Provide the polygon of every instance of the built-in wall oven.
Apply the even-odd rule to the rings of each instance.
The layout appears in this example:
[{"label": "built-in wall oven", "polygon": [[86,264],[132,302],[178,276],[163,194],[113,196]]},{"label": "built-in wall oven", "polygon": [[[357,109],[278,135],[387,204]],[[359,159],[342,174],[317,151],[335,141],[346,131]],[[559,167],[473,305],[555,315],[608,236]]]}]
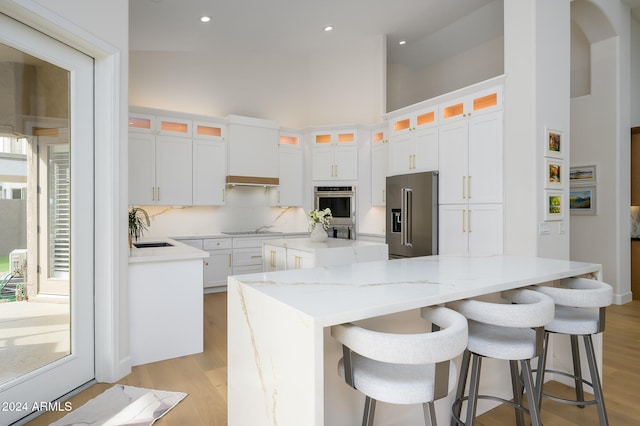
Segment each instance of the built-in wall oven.
[{"label": "built-in wall oven", "polygon": [[354,186],[316,186],[314,189],[314,201],[316,209],[321,209],[330,208],[332,213],[333,218],[331,225],[327,231],[329,237],[347,239],[355,239],[356,234],[355,229],[356,221],[355,217],[356,193]]}]

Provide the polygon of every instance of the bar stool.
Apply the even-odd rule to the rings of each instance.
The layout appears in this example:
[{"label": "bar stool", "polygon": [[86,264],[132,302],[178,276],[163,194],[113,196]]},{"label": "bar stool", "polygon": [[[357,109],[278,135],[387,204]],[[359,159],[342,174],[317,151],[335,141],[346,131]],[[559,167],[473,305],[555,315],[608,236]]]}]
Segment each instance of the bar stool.
[{"label": "bar stool", "polygon": [[[544,331],[544,326],[553,320],[554,304],[552,299],[541,293],[526,289],[518,289],[502,292],[501,296],[512,304],[494,303],[471,299],[447,303],[447,306],[463,314],[469,321],[469,342],[463,356],[456,397],[452,405],[452,426],[462,424],[467,426],[474,425],[478,399],[489,399],[509,404],[515,408],[516,422],[519,426],[524,424],[523,413],[529,413],[532,425],[537,426],[541,425],[537,400],[537,394],[534,387],[530,360],[541,354]],[[487,395],[478,395],[482,358],[490,358],[508,360],[510,364],[513,394],[513,402],[499,397]],[[528,410],[522,403],[521,376],[528,403]],[[463,401],[467,401],[466,418],[464,423],[460,419]],[[471,372],[468,396],[464,396],[470,362]],[[521,372],[517,369],[519,363]]]},{"label": "bar stool", "polygon": [[[612,303],[613,291],[610,285],[603,282],[585,278],[571,278],[561,280],[557,287],[538,285],[531,287],[537,291],[549,296],[555,301],[555,319],[545,327],[544,350],[538,361],[536,384],[538,392],[538,401],[541,405],[541,396],[560,402],[576,405],[582,408],[586,405],[596,404],[600,425],[608,425],[608,421],[592,339],[592,335],[603,332],[605,327],[605,309]],[[546,370],[546,363],[549,335],[551,333],[566,335],[570,336],[573,364],[573,374],[555,370]],[[543,393],[544,376],[547,371],[575,379],[576,399],[570,400]],[[578,344],[578,336],[583,336],[584,344],[592,382],[583,379]],[[594,399],[585,401],[584,396],[583,383],[593,388]]]},{"label": "bar stool", "polygon": [[447,396],[449,392],[455,388],[456,372],[455,364],[450,361],[460,355],[466,347],[468,332],[466,319],[462,315],[444,307],[428,307],[421,310],[421,317],[432,323],[432,332],[416,334],[398,334],[384,333],[366,329],[350,323],[332,326],[331,335],[343,345],[343,356],[338,365],[338,371],[348,385],[366,395],[362,426],[373,426],[376,400],[396,404],[407,404],[422,403],[427,426],[436,424],[434,401]]}]

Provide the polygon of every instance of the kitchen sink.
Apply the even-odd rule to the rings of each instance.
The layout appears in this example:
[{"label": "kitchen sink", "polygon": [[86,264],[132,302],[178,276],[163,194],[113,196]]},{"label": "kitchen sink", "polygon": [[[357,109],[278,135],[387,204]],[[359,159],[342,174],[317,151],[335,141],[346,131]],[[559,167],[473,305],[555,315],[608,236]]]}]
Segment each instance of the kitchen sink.
[{"label": "kitchen sink", "polygon": [[166,247],[171,247],[174,245],[173,244],[166,242],[139,242],[141,243],[136,242],[132,244],[137,248],[147,248]]}]

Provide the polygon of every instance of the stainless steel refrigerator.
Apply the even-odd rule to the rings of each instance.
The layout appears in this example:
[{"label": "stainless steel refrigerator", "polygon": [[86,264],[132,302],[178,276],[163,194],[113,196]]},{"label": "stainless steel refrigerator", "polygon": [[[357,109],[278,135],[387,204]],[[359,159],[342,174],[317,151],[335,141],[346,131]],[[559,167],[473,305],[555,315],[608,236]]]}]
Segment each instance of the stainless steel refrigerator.
[{"label": "stainless steel refrigerator", "polygon": [[386,241],[388,245],[390,258],[400,258],[432,255],[438,253],[438,172],[425,172],[413,174],[391,176],[386,178]]}]

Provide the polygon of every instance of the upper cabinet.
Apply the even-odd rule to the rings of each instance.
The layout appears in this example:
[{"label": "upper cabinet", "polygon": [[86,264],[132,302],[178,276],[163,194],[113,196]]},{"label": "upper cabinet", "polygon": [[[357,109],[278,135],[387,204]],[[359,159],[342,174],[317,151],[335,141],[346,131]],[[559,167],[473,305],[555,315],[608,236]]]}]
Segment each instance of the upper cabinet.
[{"label": "upper cabinet", "polygon": [[431,106],[422,108],[414,112],[401,115],[390,120],[390,131],[392,137],[416,131],[437,125],[438,123],[438,115],[436,106]]},{"label": "upper cabinet", "polygon": [[[228,152],[227,175],[231,177],[254,178],[263,178],[272,179],[273,184],[277,184],[279,172],[279,126],[276,122],[254,118],[231,115],[228,118]],[[252,179],[247,180],[251,184]],[[257,179],[255,183],[260,183]]]},{"label": "upper cabinet", "polygon": [[129,203],[140,205],[192,205],[192,161],[191,122],[187,120],[132,113],[129,118]]},{"label": "upper cabinet", "polygon": [[303,171],[304,157],[304,152],[301,143],[301,135],[294,132],[281,132],[280,136],[279,155],[279,186],[271,190],[271,205],[280,207],[299,206],[303,206],[304,175]]},{"label": "upper cabinet", "polygon": [[482,114],[491,112],[502,109],[503,103],[502,86],[496,86],[471,94],[462,96],[440,104],[438,108],[439,114],[439,118],[440,123],[445,123]]},{"label": "upper cabinet", "polygon": [[139,110],[133,109],[129,116],[129,203],[140,205],[174,205],[178,206],[197,205],[224,205],[226,165],[226,140],[227,128],[226,121],[222,119],[203,120],[169,116],[162,112],[143,109]]},{"label": "upper cabinet", "polygon": [[225,181],[226,175],[226,123],[211,121],[193,121],[193,206],[209,206],[224,205],[225,201],[226,187]]},{"label": "upper cabinet", "polygon": [[384,126],[376,129],[372,131],[371,146],[371,169],[372,177],[371,188],[372,206],[384,206],[386,203],[386,179],[388,172],[388,143],[389,141],[387,137],[388,127]]},{"label": "upper cabinet", "polygon": [[357,171],[358,156],[357,134],[357,130],[353,129],[346,130],[335,130],[317,131],[312,133],[313,180],[357,180],[358,176]]}]

